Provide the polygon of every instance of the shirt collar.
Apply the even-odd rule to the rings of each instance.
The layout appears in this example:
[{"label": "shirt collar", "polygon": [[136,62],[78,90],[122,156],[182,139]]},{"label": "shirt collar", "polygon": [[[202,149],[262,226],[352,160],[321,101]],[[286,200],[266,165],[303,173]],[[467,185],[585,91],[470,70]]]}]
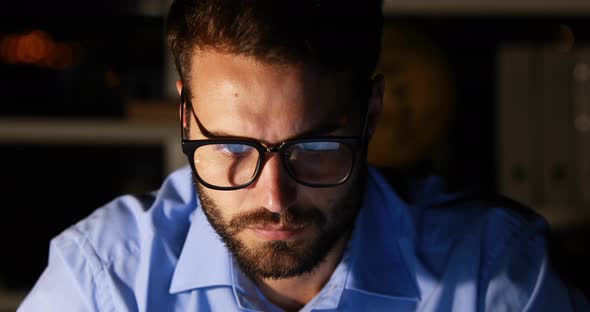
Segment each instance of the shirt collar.
[{"label": "shirt collar", "polygon": [[413,231],[413,227],[410,222],[406,205],[394,191],[376,169],[369,166],[369,171],[363,203],[355,224],[355,228],[352,239],[352,253],[351,266],[345,289],[357,291],[365,294],[394,299],[404,299],[416,301],[420,299],[420,294],[415,275],[411,238]]},{"label": "shirt collar", "polygon": [[197,208],[191,216],[191,225],[175,269],[169,291],[173,294],[191,289],[216,286],[231,286],[232,282],[231,273],[229,269],[231,260],[229,252],[217,234],[208,221],[201,208],[197,199]]},{"label": "shirt collar", "polygon": [[[351,241],[351,255],[348,275],[343,288],[371,295],[394,299],[419,300],[419,293],[411,265],[413,252],[407,247],[411,245],[404,236],[410,229],[404,219],[405,204],[391,189],[380,174],[370,166],[363,203],[355,224],[355,228]],[[197,207],[192,216],[192,222],[173,275],[170,290],[172,294],[196,288],[219,286],[232,286],[231,258],[229,252],[215,231],[210,225],[197,200]]]}]

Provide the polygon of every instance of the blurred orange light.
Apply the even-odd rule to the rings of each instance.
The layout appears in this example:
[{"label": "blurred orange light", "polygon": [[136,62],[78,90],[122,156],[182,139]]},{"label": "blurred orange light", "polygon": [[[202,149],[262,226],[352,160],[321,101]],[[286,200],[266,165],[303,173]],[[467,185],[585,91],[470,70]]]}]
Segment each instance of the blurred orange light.
[{"label": "blurred orange light", "polygon": [[8,37],[5,37],[0,40],[0,61],[7,63],[8,63],[8,53],[9,55],[8,47],[9,41]]},{"label": "blurred orange light", "polygon": [[79,43],[57,43],[53,41],[48,33],[40,30],[35,30],[23,35],[10,35],[0,38],[0,61],[10,64],[29,64],[56,69],[63,69],[73,66],[75,62],[79,61],[80,53],[81,49]]},{"label": "blurred orange light", "polygon": [[17,54],[18,36],[14,35],[7,35],[2,41],[0,48],[0,56],[5,63],[12,64],[17,63]]},{"label": "blurred orange light", "polygon": [[21,37],[18,43],[17,53],[19,61],[23,63],[31,64],[35,64],[37,63],[48,55],[48,49],[49,41],[47,37],[43,32],[39,31],[34,31]]}]

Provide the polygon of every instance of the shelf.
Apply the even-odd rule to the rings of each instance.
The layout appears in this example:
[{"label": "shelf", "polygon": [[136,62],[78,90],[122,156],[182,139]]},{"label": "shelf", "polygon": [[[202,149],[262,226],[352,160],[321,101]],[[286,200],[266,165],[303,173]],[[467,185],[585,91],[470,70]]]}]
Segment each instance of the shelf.
[{"label": "shelf", "polygon": [[108,145],[160,145],[164,146],[165,171],[169,173],[185,164],[186,160],[181,152],[179,130],[177,123],[138,121],[95,119],[30,119],[0,118],[0,143],[24,144],[64,144],[95,145],[99,144]]}]

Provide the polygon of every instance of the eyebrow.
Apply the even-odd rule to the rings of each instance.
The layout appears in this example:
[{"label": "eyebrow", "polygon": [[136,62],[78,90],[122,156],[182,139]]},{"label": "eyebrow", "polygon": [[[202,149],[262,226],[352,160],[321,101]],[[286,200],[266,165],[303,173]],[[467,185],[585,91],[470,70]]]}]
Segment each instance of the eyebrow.
[{"label": "eyebrow", "polygon": [[[325,135],[340,129],[344,128],[342,124],[334,123],[329,123],[327,124],[323,124],[317,127],[307,130],[292,137],[287,138],[282,141],[285,141],[300,138],[319,136]],[[223,138],[241,138],[259,141],[262,141],[258,139],[250,137],[241,136],[229,133],[230,132],[212,130],[212,131],[207,130],[203,128],[199,127],[203,136],[210,139]]]},{"label": "eyebrow", "polygon": [[[300,138],[323,136],[329,133],[345,128],[349,123],[348,115],[327,123],[325,123],[307,130],[294,136],[285,139],[284,141]],[[220,130],[209,130],[202,124],[190,102],[190,98],[187,101],[191,107],[190,109],[200,131],[202,135],[209,139],[216,139],[231,138],[246,139],[264,142],[255,138],[236,135]]]},{"label": "eyebrow", "polygon": [[[282,141],[292,140],[292,139],[309,137],[326,135],[327,134],[343,128],[346,126],[346,122],[337,121],[333,121],[328,123],[324,123],[320,125],[307,130],[292,137],[290,137]],[[202,135],[209,139],[232,138],[237,138],[253,140],[260,141],[260,140],[255,138],[236,135],[231,133],[220,130],[210,130],[206,129],[199,119],[193,109],[193,115],[195,118],[198,127]]]},{"label": "eyebrow", "polygon": [[323,123],[318,126],[314,127],[303,132],[299,134],[294,137],[288,139],[307,137],[316,136],[320,136],[342,129],[346,126],[346,124],[332,121],[328,123]]}]

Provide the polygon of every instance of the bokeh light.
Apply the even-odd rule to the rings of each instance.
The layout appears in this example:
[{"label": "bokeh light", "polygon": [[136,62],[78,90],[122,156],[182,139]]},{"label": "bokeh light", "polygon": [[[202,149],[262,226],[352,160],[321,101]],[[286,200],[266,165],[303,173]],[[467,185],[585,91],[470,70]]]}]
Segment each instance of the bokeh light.
[{"label": "bokeh light", "polygon": [[47,32],[40,30],[35,30],[22,34],[9,34],[0,39],[0,61],[9,64],[28,64],[51,69],[62,70],[72,66],[80,59],[81,49],[79,43],[66,43],[54,41]]}]

